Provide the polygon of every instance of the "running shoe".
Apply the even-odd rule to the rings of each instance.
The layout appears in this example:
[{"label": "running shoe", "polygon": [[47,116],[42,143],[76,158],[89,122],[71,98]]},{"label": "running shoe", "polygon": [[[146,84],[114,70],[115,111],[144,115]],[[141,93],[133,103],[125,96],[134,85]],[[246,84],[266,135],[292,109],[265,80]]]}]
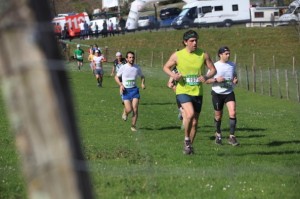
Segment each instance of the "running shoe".
[{"label": "running shoe", "polygon": [[127,116],[124,112],[122,115],[122,119],[125,121],[127,121]]},{"label": "running shoe", "polygon": [[237,141],[236,137],[234,136],[230,137],[229,136],[228,143],[233,146],[238,146],[239,144]]},{"label": "running shoe", "polygon": [[187,155],[193,154],[193,148],[191,144],[191,141],[189,140],[185,140],[184,143],[184,149],[183,153]]},{"label": "running shoe", "polygon": [[216,133],[215,134],[215,143],[218,145],[222,145],[222,139],[220,135],[219,137],[217,133]]},{"label": "running shoe", "polygon": [[131,126],[131,130],[132,132],[136,132],[137,130],[135,126]]}]

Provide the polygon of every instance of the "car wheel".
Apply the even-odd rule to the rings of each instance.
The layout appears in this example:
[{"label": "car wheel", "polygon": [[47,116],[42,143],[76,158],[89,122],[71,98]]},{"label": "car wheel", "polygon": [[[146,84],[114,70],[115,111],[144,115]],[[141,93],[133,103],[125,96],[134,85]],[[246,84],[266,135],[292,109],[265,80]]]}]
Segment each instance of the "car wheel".
[{"label": "car wheel", "polygon": [[232,21],[230,20],[225,20],[224,23],[224,27],[231,27],[232,25]]},{"label": "car wheel", "polygon": [[189,23],[183,23],[182,25],[183,29],[188,29],[190,27]]}]

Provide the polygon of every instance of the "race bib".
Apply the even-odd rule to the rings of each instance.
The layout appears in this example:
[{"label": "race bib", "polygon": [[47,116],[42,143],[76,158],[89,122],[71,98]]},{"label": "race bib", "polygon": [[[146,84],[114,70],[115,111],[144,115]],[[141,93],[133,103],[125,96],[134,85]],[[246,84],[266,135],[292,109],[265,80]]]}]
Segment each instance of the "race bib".
[{"label": "race bib", "polygon": [[194,86],[198,86],[200,83],[198,77],[198,75],[187,75],[185,78],[185,82],[187,85]]},{"label": "race bib", "polygon": [[136,80],[126,80],[125,83],[125,87],[128,88],[132,88],[136,86],[135,81]]},{"label": "race bib", "polygon": [[76,57],[79,59],[83,58],[82,57],[82,55],[77,55]]}]

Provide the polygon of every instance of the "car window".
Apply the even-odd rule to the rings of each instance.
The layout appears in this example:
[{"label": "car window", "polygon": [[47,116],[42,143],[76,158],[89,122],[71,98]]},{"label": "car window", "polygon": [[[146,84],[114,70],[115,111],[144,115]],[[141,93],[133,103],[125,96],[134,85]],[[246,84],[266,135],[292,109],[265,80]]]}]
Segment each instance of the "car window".
[{"label": "car window", "polygon": [[139,17],[139,20],[144,20],[149,19],[149,16],[143,16]]}]

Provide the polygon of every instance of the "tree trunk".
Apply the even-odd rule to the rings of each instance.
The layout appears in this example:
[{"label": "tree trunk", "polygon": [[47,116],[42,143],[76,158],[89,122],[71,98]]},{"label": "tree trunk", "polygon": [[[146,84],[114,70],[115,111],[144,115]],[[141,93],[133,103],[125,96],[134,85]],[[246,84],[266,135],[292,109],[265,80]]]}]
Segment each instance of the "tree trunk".
[{"label": "tree trunk", "polygon": [[5,9],[0,9],[0,41],[1,45],[0,62],[0,69],[1,83],[12,129],[15,134],[17,147],[22,159],[24,173],[27,184],[29,198],[45,198],[62,199],[93,198],[91,183],[88,173],[88,169],[81,150],[79,135],[73,108],[73,104],[66,72],[60,57],[50,21],[50,14],[48,2],[36,0],[11,0],[5,2]]}]

